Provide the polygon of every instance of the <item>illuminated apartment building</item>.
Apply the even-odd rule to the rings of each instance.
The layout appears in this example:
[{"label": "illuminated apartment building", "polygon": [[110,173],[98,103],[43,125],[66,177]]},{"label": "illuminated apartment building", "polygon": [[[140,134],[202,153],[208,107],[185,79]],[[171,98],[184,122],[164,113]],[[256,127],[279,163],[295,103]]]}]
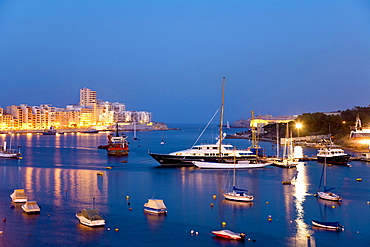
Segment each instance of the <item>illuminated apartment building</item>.
[{"label": "illuminated apartment building", "polygon": [[92,91],[92,90],[85,87],[82,89],[80,89],[80,100],[79,105],[83,107],[91,107],[94,106],[92,105],[97,103],[97,95],[96,91]]},{"label": "illuminated apartment building", "polygon": [[97,127],[107,127],[117,123],[115,122],[126,123],[151,124],[151,113],[144,111],[126,111],[126,107],[124,103],[103,101],[96,98],[96,91],[93,91],[87,88],[80,89],[80,101],[78,105],[67,105],[66,108],[57,108],[47,104],[36,106],[29,106],[25,104],[7,106],[6,109],[0,108],[0,129],[14,129],[29,130],[48,129],[52,126],[58,129],[65,128],[87,128],[92,126]]}]

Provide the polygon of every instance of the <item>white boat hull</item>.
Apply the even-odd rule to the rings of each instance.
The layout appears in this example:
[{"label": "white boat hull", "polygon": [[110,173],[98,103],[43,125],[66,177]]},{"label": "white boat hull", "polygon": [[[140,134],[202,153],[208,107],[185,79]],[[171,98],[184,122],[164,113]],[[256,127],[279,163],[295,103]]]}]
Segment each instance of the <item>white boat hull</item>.
[{"label": "white boat hull", "polygon": [[40,209],[28,209],[24,206],[26,205],[22,205],[21,207],[23,211],[27,214],[40,214]]},{"label": "white boat hull", "polygon": [[92,227],[103,226],[105,225],[105,220],[93,220],[93,221],[86,218],[80,215],[76,214],[76,216],[79,220],[81,224]]},{"label": "white boat hull", "polygon": [[336,193],[326,192],[317,192],[318,197],[325,200],[336,201],[342,201],[342,197],[339,197],[341,196],[334,194]]},{"label": "white boat hull", "polygon": [[27,198],[14,198],[11,196],[13,202],[18,203],[23,203],[27,202]]},{"label": "white boat hull", "polygon": [[251,163],[248,161],[241,161],[237,163],[226,163],[210,162],[196,161],[191,162],[196,166],[203,169],[228,169],[232,168],[239,169],[258,168],[261,168],[273,164],[271,163]]},{"label": "white boat hull", "polygon": [[218,237],[224,238],[227,239],[240,240],[244,238],[245,236],[245,234],[241,233],[236,233],[229,230],[221,230],[219,231],[212,231],[212,233]]},{"label": "white boat hull", "polygon": [[250,202],[254,200],[254,197],[250,195],[241,195],[232,191],[233,192],[229,192],[223,193],[223,197],[224,195],[225,199],[230,200],[244,202]]}]

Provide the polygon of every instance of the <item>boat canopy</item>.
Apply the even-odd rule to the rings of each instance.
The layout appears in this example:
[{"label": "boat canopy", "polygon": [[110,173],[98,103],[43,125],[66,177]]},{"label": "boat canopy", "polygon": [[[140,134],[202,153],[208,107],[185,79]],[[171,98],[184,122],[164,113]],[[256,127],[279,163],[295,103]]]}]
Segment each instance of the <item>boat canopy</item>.
[{"label": "boat canopy", "polygon": [[234,185],[233,187],[234,192],[235,191],[239,191],[248,192],[248,190],[244,189],[240,189],[235,187]]},{"label": "boat canopy", "polygon": [[154,209],[161,209],[166,208],[165,204],[164,204],[163,200],[159,199],[148,199],[148,202],[146,206]]},{"label": "boat canopy", "polygon": [[24,206],[26,210],[40,210],[39,206],[38,206],[36,201],[27,201]]},{"label": "boat canopy", "polygon": [[24,189],[18,189],[14,190],[14,198],[27,198],[26,194]]},{"label": "boat canopy", "polygon": [[95,220],[103,220],[103,219],[99,214],[98,209],[94,209],[93,208],[89,209],[84,209],[81,211],[81,215],[86,218],[92,221]]}]

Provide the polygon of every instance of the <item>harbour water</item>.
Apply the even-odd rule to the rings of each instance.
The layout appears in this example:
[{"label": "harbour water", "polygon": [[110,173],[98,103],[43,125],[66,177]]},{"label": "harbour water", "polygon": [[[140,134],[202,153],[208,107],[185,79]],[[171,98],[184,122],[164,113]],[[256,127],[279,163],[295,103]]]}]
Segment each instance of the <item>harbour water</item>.
[{"label": "harbour water", "polygon": [[[105,150],[99,150],[96,146],[107,143],[107,133],[91,134],[68,134],[52,136],[32,135],[13,135],[12,146],[21,145],[24,158],[20,160],[0,159],[0,216],[3,221],[0,225],[0,246],[337,246],[368,246],[370,237],[368,226],[370,222],[370,163],[352,161],[350,166],[328,166],[328,185],[336,187],[335,191],[343,197],[343,203],[324,201],[314,197],[318,187],[323,165],[312,160],[298,166],[298,178],[290,185],[282,185],[282,181],[289,180],[297,169],[285,169],[272,166],[258,169],[237,170],[237,180],[240,187],[247,188],[255,198],[254,202],[246,203],[227,201],[222,198],[221,190],[230,186],[232,170],[206,170],[194,168],[162,168],[149,156],[148,152],[166,153],[191,147],[202,130],[202,125],[175,126],[182,130],[137,132],[138,141],[131,140],[132,132],[126,133],[130,140],[130,152],[128,157],[108,157]],[[40,215],[24,215],[19,204],[13,204],[9,196],[16,188],[24,188],[30,200],[35,200],[41,208]],[[93,203],[106,221],[106,227],[92,228],[80,224],[74,214],[82,209],[92,207]],[[144,214],[143,205],[151,197],[163,199],[168,209],[168,215]],[[244,242],[225,240],[214,237],[211,231],[225,229],[247,234]],[[346,229],[341,232],[313,228],[310,220],[339,221]],[[217,135],[217,127],[207,130],[200,142],[211,143]],[[273,143],[261,142],[266,154],[273,156],[276,152]],[[252,144],[247,140],[225,140],[240,148],[246,148]],[[304,148],[304,155],[316,155],[316,149]],[[9,135],[0,135],[0,143],[9,139]],[[239,128],[225,131],[229,134],[241,131]],[[161,145],[162,135],[166,140],[165,145]],[[359,177],[363,178],[361,182],[355,180]],[[105,173],[99,177],[98,172]]]}]

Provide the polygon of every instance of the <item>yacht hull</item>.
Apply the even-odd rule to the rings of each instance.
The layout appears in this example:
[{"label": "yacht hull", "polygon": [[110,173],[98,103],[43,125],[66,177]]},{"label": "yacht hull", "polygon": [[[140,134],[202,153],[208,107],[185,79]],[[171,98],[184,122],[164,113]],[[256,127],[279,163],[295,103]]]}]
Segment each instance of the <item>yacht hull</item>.
[{"label": "yacht hull", "polygon": [[331,156],[333,157],[325,156],[319,156],[318,154],[317,158],[318,162],[323,163],[325,163],[325,159],[327,164],[343,165],[347,165],[351,156],[352,155]]},{"label": "yacht hull", "polygon": [[[214,157],[206,156],[187,156],[179,155],[161,154],[149,153],[150,156],[154,159],[162,166],[187,166],[192,167],[194,166],[193,162],[195,161],[214,162],[219,162],[219,158],[215,156]],[[255,157],[239,157],[235,159],[237,161],[245,161],[253,159],[255,159]],[[226,163],[232,163],[234,162],[234,158],[232,157],[228,158],[224,157],[223,160]]]}]

